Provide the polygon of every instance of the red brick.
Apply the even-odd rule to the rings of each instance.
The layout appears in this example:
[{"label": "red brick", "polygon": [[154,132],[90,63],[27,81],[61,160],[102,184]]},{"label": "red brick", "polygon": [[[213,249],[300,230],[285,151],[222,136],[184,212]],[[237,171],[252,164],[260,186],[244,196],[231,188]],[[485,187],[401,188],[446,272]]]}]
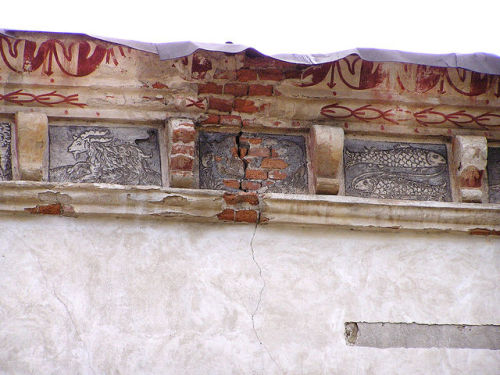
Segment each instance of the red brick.
[{"label": "red brick", "polygon": [[263,160],[261,164],[261,168],[272,169],[283,169],[287,167],[289,165],[284,160],[280,159],[270,158],[263,159]]},{"label": "red brick", "polygon": [[224,185],[230,188],[235,189],[239,189],[240,187],[240,181],[238,180],[230,180],[224,179],[226,180],[223,180]]},{"label": "red brick", "polygon": [[269,85],[263,85],[255,84],[249,86],[249,96],[272,96],[273,90],[273,86]]},{"label": "red brick", "polygon": [[221,220],[230,221],[234,221],[235,215],[235,211],[231,209],[224,209],[223,211],[218,214],[217,215],[218,219]]},{"label": "red brick", "polygon": [[263,180],[267,178],[267,173],[266,171],[258,170],[251,170],[247,169],[245,175],[246,178],[250,179]]},{"label": "red brick", "polygon": [[25,211],[29,212],[33,214],[40,214],[57,215],[61,215],[63,212],[63,208],[62,204],[58,203],[53,204],[43,205],[38,205],[32,208],[25,208]]},{"label": "red brick", "polygon": [[218,115],[214,115],[210,114],[207,119],[201,122],[201,124],[218,124],[220,120],[220,117]]},{"label": "red brick", "polygon": [[[240,203],[248,203],[252,205],[257,205],[259,204],[259,200],[257,194],[253,193],[243,192],[241,192],[236,194],[232,193],[225,193],[223,197],[226,203],[230,205],[234,205]],[[244,183],[249,181],[243,181],[243,183]]]},{"label": "red brick", "polygon": [[209,109],[212,109],[217,110],[223,112],[232,112],[233,102],[234,101],[230,100],[217,98],[213,97],[209,97],[208,106]]},{"label": "red brick", "polygon": [[222,86],[212,82],[208,83],[202,83],[198,84],[198,94],[205,94],[209,93],[216,94],[222,94],[223,87]]},{"label": "red brick", "polygon": [[174,143],[179,142],[187,143],[192,142],[194,142],[195,138],[196,132],[193,128],[177,128],[173,130],[173,135],[172,133],[173,141]]},{"label": "red brick", "polygon": [[255,106],[255,105],[254,101],[250,100],[240,99],[235,99],[234,102],[234,107],[235,111],[239,112],[248,113],[254,113],[259,111],[259,108]]},{"label": "red brick", "polygon": [[259,73],[259,78],[260,80],[264,80],[279,81],[283,79],[283,74],[280,70],[276,69],[268,69],[266,70],[260,70]]},{"label": "red brick", "polygon": [[252,191],[258,190],[261,186],[261,184],[257,182],[252,181],[248,181],[244,180],[246,181],[242,181],[242,185],[241,185],[243,190],[254,190]]},{"label": "red brick", "polygon": [[278,171],[272,171],[270,172],[269,173],[269,178],[276,180],[282,180],[286,179],[287,175],[288,174]]},{"label": "red brick", "polygon": [[188,170],[192,170],[193,164],[193,158],[182,155],[179,155],[171,157],[170,164],[170,169],[173,170],[182,170],[186,171]]},{"label": "red brick", "polygon": [[224,115],[220,116],[220,124],[225,125],[233,125],[237,126],[241,125],[241,118],[240,116],[230,115]]},{"label": "red brick", "polygon": [[257,80],[257,74],[255,71],[247,69],[242,69],[237,71],[237,79],[242,82],[245,82]]},{"label": "red brick", "polygon": [[240,138],[240,142],[243,143],[247,143],[254,144],[256,145],[261,143],[262,141],[262,139],[260,138],[252,138],[244,136],[241,136]]},{"label": "red brick", "polygon": [[229,83],[224,86],[224,94],[236,96],[246,96],[248,92],[248,86],[247,84]]},{"label": "red brick", "polygon": [[251,147],[248,153],[249,156],[268,157],[270,156],[270,152],[269,148],[261,147]]},{"label": "red brick", "polygon": [[240,211],[236,211],[235,221],[237,222],[241,222],[256,223],[258,218],[258,216],[257,211],[253,210],[238,210]]},{"label": "red brick", "polygon": [[183,144],[173,144],[172,147],[171,154],[184,154],[192,156],[194,156],[194,146],[191,146]]},{"label": "red brick", "polygon": [[241,158],[245,157],[248,151],[248,149],[246,148],[240,148],[240,158]]},{"label": "red brick", "polygon": [[302,75],[302,71],[300,70],[291,70],[293,71],[288,71],[284,73],[285,77],[285,79],[301,79]]}]

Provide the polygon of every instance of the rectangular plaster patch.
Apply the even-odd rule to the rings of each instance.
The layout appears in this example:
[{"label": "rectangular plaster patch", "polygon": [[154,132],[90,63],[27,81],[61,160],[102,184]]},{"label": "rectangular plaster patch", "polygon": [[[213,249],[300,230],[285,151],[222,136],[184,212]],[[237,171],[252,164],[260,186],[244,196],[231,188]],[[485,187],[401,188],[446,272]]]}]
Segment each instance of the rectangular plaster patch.
[{"label": "rectangular plaster patch", "polygon": [[11,124],[4,122],[0,122],[0,181],[7,181],[12,179],[12,171],[11,148]]},{"label": "rectangular plaster patch", "polygon": [[303,136],[274,135],[251,133],[232,134],[228,133],[200,132],[198,141],[199,153],[199,165],[200,187],[206,189],[219,189],[231,191],[246,191],[292,193],[304,193],[308,192],[307,177],[307,167],[305,141]]},{"label": "rectangular plaster patch", "polygon": [[487,349],[496,350],[500,350],[500,326],[496,325],[471,325],[439,324],[394,323],[345,322],[345,333],[346,343],[350,345],[380,348],[392,348],[396,347],[409,348],[429,348],[433,347],[452,348]]},{"label": "rectangular plaster patch", "polygon": [[487,169],[488,179],[489,201],[491,203],[500,203],[500,147],[488,147],[488,156]]},{"label": "rectangular plaster patch", "polygon": [[442,144],[404,143],[385,142],[351,139],[346,139],[344,147],[344,167],[346,195],[362,197],[393,199],[403,199],[425,201],[451,201],[451,195],[446,146]]},{"label": "rectangular plaster patch", "polygon": [[100,127],[78,126],[49,126],[49,180],[60,182],[80,182],[107,183],[127,185],[161,185],[161,168],[157,129],[140,127]]}]

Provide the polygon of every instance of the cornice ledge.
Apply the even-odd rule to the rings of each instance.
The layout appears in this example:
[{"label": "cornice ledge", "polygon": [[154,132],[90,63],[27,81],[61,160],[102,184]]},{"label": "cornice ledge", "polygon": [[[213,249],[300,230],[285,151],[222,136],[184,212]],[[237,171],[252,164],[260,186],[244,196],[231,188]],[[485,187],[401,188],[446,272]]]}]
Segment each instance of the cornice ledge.
[{"label": "cornice ledge", "polygon": [[[227,192],[212,190],[165,188],[149,186],[128,186],[105,184],[59,183],[21,181],[0,182],[0,214],[25,216],[44,214],[68,217],[88,217],[150,219],[168,219],[210,222],[221,222],[221,212],[228,209]],[[384,200],[339,196],[280,194],[258,194],[258,205],[252,208],[258,211],[259,224],[285,224],[315,226],[334,226],[364,230],[413,230],[462,232],[485,235],[491,234],[500,235],[500,204],[480,204]]]}]

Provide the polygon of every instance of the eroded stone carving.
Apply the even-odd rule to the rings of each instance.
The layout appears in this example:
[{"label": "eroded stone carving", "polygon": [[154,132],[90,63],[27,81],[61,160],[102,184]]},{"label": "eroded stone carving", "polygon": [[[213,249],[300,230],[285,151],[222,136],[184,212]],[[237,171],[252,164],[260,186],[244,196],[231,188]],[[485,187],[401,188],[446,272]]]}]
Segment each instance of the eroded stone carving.
[{"label": "eroded stone carving", "polygon": [[488,174],[489,196],[489,203],[500,203],[500,147],[488,147],[488,159],[487,170]]},{"label": "eroded stone carving", "polygon": [[346,191],[346,195],[378,198],[397,199],[450,201],[451,199],[446,149],[445,145],[433,144],[398,143],[369,141],[350,139],[345,141],[344,154],[344,164]]},{"label": "eroded stone carving", "polygon": [[70,126],[51,126],[49,131],[50,145],[50,165],[49,180],[64,182],[87,182],[110,183],[128,185],[161,185],[160,162],[157,129],[133,128],[114,128]]},{"label": "eroded stone carving", "polygon": [[6,123],[0,123],[0,181],[12,180],[11,150],[11,128],[10,124]]},{"label": "eroded stone carving", "polygon": [[463,136],[457,135],[452,141],[455,167],[454,168],[457,178],[459,197],[463,202],[482,202],[485,189],[483,184],[487,159],[487,141],[485,137],[477,136]]}]

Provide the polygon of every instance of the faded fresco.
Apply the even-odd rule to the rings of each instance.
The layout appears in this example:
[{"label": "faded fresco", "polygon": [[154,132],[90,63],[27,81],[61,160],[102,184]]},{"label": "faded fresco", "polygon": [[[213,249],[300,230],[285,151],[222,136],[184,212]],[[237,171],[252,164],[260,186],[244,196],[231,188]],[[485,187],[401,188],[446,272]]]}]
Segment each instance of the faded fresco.
[{"label": "faded fresco", "polygon": [[199,140],[200,180],[200,187],[207,189],[221,189],[233,191],[241,190],[246,191],[293,193],[307,193],[307,168],[305,144],[304,138],[300,136],[291,136],[250,133],[235,134],[200,132]]},{"label": "faded fresco", "polygon": [[396,143],[388,142],[380,142],[350,139],[346,139],[344,147],[344,163],[346,195],[365,197],[393,199],[403,199],[425,201],[451,201],[451,194],[448,170],[446,146],[441,144]]},{"label": "faded fresco", "polygon": [[488,158],[487,171],[488,175],[489,195],[489,203],[500,203],[500,147],[488,147]]},{"label": "faded fresco", "polygon": [[0,181],[12,180],[11,150],[11,128],[10,124],[4,122],[0,122]]},{"label": "faded fresco", "polygon": [[108,183],[128,185],[161,185],[161,174],[160,159],[157,130],[149,128],[134,128],[130,127],[116,128],[77,126],[50,126],[49,131],[50,163],[49,180],[61,182],[85,182]]}]

